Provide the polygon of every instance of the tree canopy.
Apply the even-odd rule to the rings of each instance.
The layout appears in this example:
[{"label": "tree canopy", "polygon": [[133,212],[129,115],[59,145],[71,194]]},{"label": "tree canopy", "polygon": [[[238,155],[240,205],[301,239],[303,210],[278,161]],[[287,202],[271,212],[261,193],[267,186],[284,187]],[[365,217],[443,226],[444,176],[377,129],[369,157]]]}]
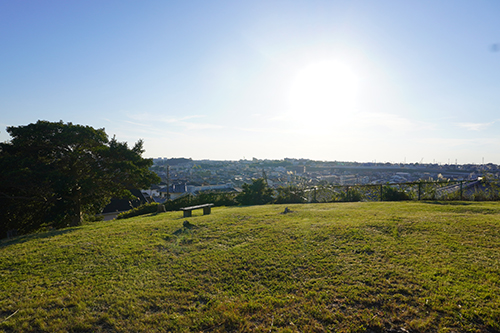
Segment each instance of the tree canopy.
[{"label": "tree canopy", "polygon": [[100,213],[113,197],[126,197],[131,195],[128,189],[149,187],[153,183],[160,182],[159,176],[148,169],[154,161],[142,157],[143,143],[141,139],[130,149],[126,142],[118,142],[115,137],[109,139],[104,129],[95,129],[89,126],[75,125],[71,123],[39,121],[30,125],[6,128],[12,139],[7,142],[0,143],[0,202],[2,209],[0,213],[3,234],[10,229],[15,229],[22,233],[32,231],[44,226],[53,227],[72,226],[81,224],[83,215]]},{"label": "tree canopy", "polygon": [[302,203],[306,202],[307,199],[305,197],[305,191],[301,188],[295,186],[289,185],[291,186],[277,188],[277,196],[275,202],[275,203],[279,204],[286,203]]},{"label": "tree canopy", "polygon": [[273,197],[274,191],[268,185],[264,178],[260,178],[252,180],[252,184],[243,184],[243,190],[236,198],[237,202],[243,205],[261,205],[273,202]]}]

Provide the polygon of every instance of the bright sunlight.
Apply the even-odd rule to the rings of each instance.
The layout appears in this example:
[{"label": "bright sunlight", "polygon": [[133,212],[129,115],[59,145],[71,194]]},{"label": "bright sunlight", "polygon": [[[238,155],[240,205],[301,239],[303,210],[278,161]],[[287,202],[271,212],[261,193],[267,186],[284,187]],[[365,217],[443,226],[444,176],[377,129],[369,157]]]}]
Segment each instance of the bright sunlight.
[{"label": "bright sunlight", "polygon": [[345,64],[335,61],[324,61],[313,63],[308,65],[298,72],[291,86],[289,100],[291,109],[289,114],[290,120],[300,122],[303,126],[309,123],[320,124],[324,124],[334,120],[337,123],[345,121],[351,118],[355,109],[358,81],[356,74]]}]

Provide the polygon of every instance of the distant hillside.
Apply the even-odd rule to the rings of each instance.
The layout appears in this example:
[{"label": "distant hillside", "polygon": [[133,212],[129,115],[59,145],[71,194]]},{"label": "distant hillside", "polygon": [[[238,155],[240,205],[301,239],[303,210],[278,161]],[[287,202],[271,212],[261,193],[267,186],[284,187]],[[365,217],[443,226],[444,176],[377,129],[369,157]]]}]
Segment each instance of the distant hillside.
[{"label": "distant hillside", "polygon": [[203,216],[201,211],[194,211],[186,228],[180,211],[116,221],[104,222],[0,241],[0,331],[11,332],[349,332],[493,332],[500,331],[500,204],[479,202],[374,202],[214,208],[211,215]]},{"label": "distant hillside", "polygon": [[155,164],[160,165],[168,165],[172,166],[181,164],[192,163],[193,161],[190,157],[189,159],[185,158],[174,158],[168,159],[164,158],[166,159],[154,159]]}]

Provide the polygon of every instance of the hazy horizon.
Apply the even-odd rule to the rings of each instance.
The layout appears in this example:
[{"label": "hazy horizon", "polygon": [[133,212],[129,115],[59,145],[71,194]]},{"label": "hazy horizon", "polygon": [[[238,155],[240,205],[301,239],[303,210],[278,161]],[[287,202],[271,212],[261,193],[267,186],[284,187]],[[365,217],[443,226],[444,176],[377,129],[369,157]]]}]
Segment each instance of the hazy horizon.
[{"label": "hazy horizon", "polygon": [[146,157],[179,157],[220,160],[304,158],[321,161],[391,162],[456,164],[500,163],[500,37],[499,2],[482,0],[473,2],[439,1],[265,1],[239,2],[105,1],[70,2],[49,0],[45,1],[4,2],[0,4],[0,88],[0,141],[9,140],[5,127],[24,125],[42,120],[71,122],[106,129],[108,135],[131,144],[143,138]]},{"label": "hazy horizon", "polygon": [[258,161],[273,161],[296,160],[307,160],[312,162],[327,163],[348,163],[371,164],[385,164],[390,163],[396,165],[412,165],[416,164],[429,165],[438,165],[443,166],[448,165],[452,166],[457,165],[478,165],[497,164],[490,162],[481,161],[481,163],[458,163],[458,160],[449,160],[445,162],[431,161],[427,161],[423,160],[414,162],[408,162],[404,160],[400,162],[376,161],[378,160],[366,161],[344,160],[316,160],[297,157],[296,158],[286,157],[278,159],[272,158],[260,159],[256,157],[250,157],[252,158],[245,157],[238,160],[220,159],[212,159],[208,158],[204,159],[196,159],[189,157],[184,156],[170,157],[157,156],[153,157],[148,157],[156,160],[163,159],[185,159],[195,161],[227,162],[237,162],[244,161],[251,162],[254,158]]}]

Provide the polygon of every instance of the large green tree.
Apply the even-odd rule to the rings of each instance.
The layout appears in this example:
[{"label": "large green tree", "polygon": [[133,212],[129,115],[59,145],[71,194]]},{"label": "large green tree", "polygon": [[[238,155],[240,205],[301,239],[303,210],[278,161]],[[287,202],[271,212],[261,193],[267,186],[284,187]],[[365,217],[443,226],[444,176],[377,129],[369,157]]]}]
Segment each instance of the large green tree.
[{"label": "large green tree", "polygon": [[149,185],[160,181],[159,177],[148,168],[152,165],[152,160],[143,158],[143,143],[140,139],[133,147],[129,148],[126,142],[118,142],[114,137],[109,139],[104,129],[95,129],[89,126],[75,125],[71,123],[39,121],[30,125],[6,128],[12,140],[0,144],[0,202],[2,209],[0,215],[3,230],[15,229],[25,233],[45,225],[56,227],[81,225],[83,214],[99,214],[112,197],[126,197],[131,195],[128,189],[149,187]]},{"label": "large green tree", "polygon": [[273,197],[274,191],[268,185],[264,178],[260,178],[252,180],[252,184],[242,184],[243,191],[236,196],[236,201],[243,205],[261,205],[273,202]]}]

